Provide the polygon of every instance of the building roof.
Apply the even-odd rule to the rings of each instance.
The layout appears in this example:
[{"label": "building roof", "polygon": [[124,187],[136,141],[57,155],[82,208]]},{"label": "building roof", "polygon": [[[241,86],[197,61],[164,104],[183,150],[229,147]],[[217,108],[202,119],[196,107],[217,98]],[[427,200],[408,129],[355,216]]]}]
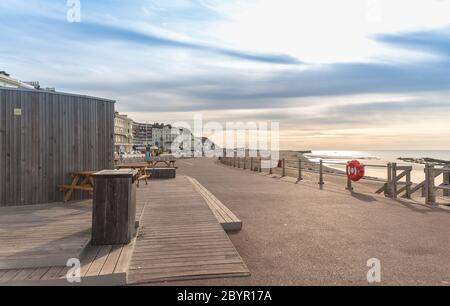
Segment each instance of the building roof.
[{"label": "building roof", "polygon": [[34,93],[44,93],[54,95],[61,95],[77,97],[81,98],[94,99],[106,102],[113,103],[117,103],[115,102],[117,101],[108,99],[92,96],[78,94],[68,93],[56,91],[52,91],[40,90],[25,88],[18,88],[2,87],[0,86],[1,91],[2,90],[17,91],[29,92]]}]

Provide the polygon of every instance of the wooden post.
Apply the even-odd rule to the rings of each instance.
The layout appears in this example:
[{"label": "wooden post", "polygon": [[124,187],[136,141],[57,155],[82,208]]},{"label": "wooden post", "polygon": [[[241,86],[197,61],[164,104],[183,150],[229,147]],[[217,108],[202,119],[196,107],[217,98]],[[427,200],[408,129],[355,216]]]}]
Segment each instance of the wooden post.
[{"label": "wooden post", "polygon": [[262,159],[263,158],[259,157],[259,173],[262,173]]},{"label": "wooden post", "polygon": [[411,188],[412,184],[411,179],[411,171],[413,170],[406,170],[408,171],[406,175],[406,189],[405,198],[410,199],[411,199]]},{"label": "wooden post", "polygon": [[105,170],[94,174],[94,181],[93,213],[92,222],[92,245],[109,245],[128,244],[135,234],[136,214],[136,184],[134,184],[136,173],[134,170]]},{"label": "wooden post", "polygon": [[392,165],[393,164],[389,163],[387,165],[387,181],[385,193],[385,196],[390,197],[392,197]]},{"label": "wooden post", "polygon": [[253,157],[251,157],[250,160],[250,171],[254,171],[253,166]]},{"label": "wooden post", "polygon": [[393,163],[392,166],[392,188],[393,186],[392,192],[393,192],[392,196],[395,200],[397,197],[397,193],[398,189],[396,177],[397,177],[397,163]]},{"label": "wooden post", "polygon": [[320,160],[319,170],[320,172],[319,177],[319,181],[320,189],[323,189],[324,182],[323,171],[323,160]]},{"label": "wooden post", "polygon": [[269,174],[272,175],[273,174],[272,163],[272,158],[271,156],[270,161]]},{"label": "wooden post", "polygon": [[236,156],[234,156],[233,167],[236,168]]},{"label": "wooden post", "polygon": [[423,188],[423,194],[425,198],[425,203],[428,204],[429,196],[429,165],[427,164],[426,163],[424,171],[425,173],[425,184]]},{"label": "wooden post", "polygon": [[283,158],[282,163],[282,177],[285,177],[286,175],[286,160],[287,159]]},{"label": "wooden post", "polygon": [[[353,191],[354,190],[352,185],[352,181],[348,175],[348,172],[347,175],[347,188],[344,188],[349,191]],[[348,165],[351,162],[347,162]]]},{"label": "wooden post", "polygon": [[352,181],[351,181],[350,177],[347,177],[347,185],[346,190],[351,191],[351,192],[355,190],[354,189],[352,185]]},{"label": "wooden post", "polygon": [[302,173],[302,160],[303,159],[299,158],[298,165],[298,181],[302,181],[303,180]]},{"label": "wooden post", "polygon": [[241,166],[241,159],[242,158],[238,157],[238,167],[240,170]]},{"label": "wooden post", "polygon": [[[447,168],[447,170],[443,172],[443,184],[447,186],[444,187],[450,187],[450,172]],[[450,196],[450,190],[446,189],[444,189],[443,194],[443,196]]]},{"label": "wooden post", "polygon": [[435,180],[434,166],[427,163],[426,169],[426,194],[427,192],[426,203],[428,205],[436,205],[436,199]]}]

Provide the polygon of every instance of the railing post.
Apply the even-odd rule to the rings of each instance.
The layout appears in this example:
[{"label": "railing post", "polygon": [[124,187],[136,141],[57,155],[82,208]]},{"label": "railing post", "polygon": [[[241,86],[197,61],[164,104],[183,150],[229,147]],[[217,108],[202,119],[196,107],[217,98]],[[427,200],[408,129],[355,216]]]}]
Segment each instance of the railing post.
[{"label": "railing post", "polygon": [[406,191],[405,198],[410,199],[411,199],[411,188],[412,184],[411,179],[411,171],[407,170],[408,171],[406,175]]},{"label": "railing post", "polygon": [[398,192],[397,183],[397,179],[396,181],[397,175],[397,163],[393,163],[392,166],[392,179],[393,193],[392,195],[395,200],[397,197],[397,190]]},{"label": "railing post", "polygon": [[[355,190],[354,189],[352,185],[352,182],[347,172],[347,185],[346,190],[351,191],[351,192]],[[346,163],[349,164],[349,163],[350,162]]]},{"label": "railing post", "polygon": [[389,163],[387,165],[387,181],[386,185],[385,196],[390,197],[392,197],[392,165],[393,164]]},{"label": "railing post", "polygon": [[282,177],[285,177],[286,175],[286,160],[287,159],[283,158],[282,163]]},{"label": "railing post", "polygon": [[434,166],[427,163],[426,168],[426,204],[429,205],[436,205],[436,198],[435,183],[435,179]]},{"label": "railing post", "polygon": [[[447,186],[444,187],[450,187],[450,171],[446,170],[448,171],[444,171],[443,174],[444,178],[443,179],[443,184]],[[443,196],[450,196],[450,190],[446,189],[444,189],[443,194]]]},{"label": "railing post", "polygon": [[303,180],[302,173],[302,160],[303,159],[299,158],[298,165],[298,181],[302,181]]},{"label": "railing post", "polygon": [[353,188],[351,179],[348,177],[347,178],[347,185],[346,190],[350,191],[354,191],[354,188]]},{"label": "railing post", "polygon": [[320,189],[323,189],[324,182],[323,171],[323,160],[320,160],[319,171],[320,172],[319,177],[319,181]]}]

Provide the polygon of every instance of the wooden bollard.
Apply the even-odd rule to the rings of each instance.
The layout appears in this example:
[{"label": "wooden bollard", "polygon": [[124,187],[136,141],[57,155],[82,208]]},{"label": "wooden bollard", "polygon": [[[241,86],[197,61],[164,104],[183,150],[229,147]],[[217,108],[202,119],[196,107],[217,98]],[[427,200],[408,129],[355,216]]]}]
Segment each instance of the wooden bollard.
[{"label": "wooden bollard", "polygon": [[259,173],[262,173],[262,159],[263,158],[259,157]]},{"label": "wooden bollard", "polygon": [[287,159],[283,158],[282,163],[282,177],[285,177],[286,175],[286,160]]},{"label": "wooden bollard", "polygon": [[238,157],[238,167],[240,170],[241,166],[241,159],[242,158]]},{"label": "wooden bollard", "polygon": [[320,171],[319,178],[319,184],[321,189],[323,189],[324,182],[323,171],[323,160],[320,160],[319,171]]},{"label": "wooden bollard", "polygon": [[244,157],[244,165],[243,169],[246,170],[246,167],[247,159],[248,158]]},{"label": "wooden bollard", "polygon": [[254,171],[253,166],[253,157],[251,157],[250,160],[250,171]]},{"label": "wooden bollard", "polygon": [[302,181],[303,180],[302,173],[302,161],[300,158],[298,161],[298,181]]}]

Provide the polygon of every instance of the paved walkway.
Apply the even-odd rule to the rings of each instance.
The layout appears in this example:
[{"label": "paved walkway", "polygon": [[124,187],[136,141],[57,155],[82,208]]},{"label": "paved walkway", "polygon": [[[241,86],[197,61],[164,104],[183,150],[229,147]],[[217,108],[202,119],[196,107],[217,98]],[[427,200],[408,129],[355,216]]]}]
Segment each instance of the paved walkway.
[{"label": "paved walkway", "polygon": [[371,258],[379,258],[382,264],[382,283],[387,285],[404,284],[450,284],[450,241],[449,237],[450,221],[450,211],[406,202],[397,202],[371,193],[350,195],[344,188],[328,185],[320,192],[317,183],[309,182],[295,184],[218,164],[215,160],[198,159],[178,162],[179,173],[194,177],[239,217],[243,222],[243,230],[229,236],[253,275],[247,278],[206,280],[185,282],[181,284],[200,285],[329,285],[367,284],[367,261]]}]

